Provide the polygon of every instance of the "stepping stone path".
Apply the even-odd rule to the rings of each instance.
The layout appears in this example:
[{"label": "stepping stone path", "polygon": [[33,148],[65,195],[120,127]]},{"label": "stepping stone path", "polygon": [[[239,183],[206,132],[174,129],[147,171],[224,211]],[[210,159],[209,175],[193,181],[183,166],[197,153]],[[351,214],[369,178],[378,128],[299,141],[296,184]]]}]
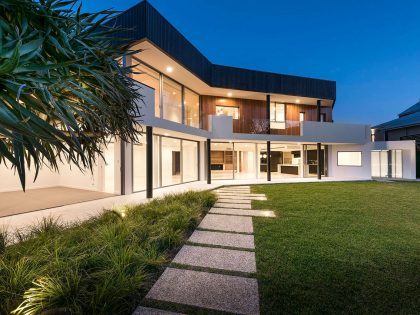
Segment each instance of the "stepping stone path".
[{"label": "stepping stone path", "polygon": [[[215,190],[218,199],[215,205],[203,219],[197,229],[188,240],[189,245],[184,245],[175,257],[171,266],[167,268],[148,293],[145,299],[148,301],[177,304],[182,309],[191,309],[203,313],[210,310],[238,314],[259,314],[258,282],[255,278],[256,269],[255,246],[253,231],[252,217],[275,217],[274,211],[264,210],[252,210],[251,200],[267,200],[264,194],[251,194],[250,186],[232,186]],[[183,314],[154,308],[139,306],[132,315],[181,315]]]}]

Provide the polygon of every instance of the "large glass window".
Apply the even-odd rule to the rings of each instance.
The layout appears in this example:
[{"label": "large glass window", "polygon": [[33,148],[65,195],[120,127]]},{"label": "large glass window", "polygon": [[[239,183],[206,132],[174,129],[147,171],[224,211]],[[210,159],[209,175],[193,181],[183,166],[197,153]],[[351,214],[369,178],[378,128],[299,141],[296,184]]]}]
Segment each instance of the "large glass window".
[{"label": "large glass window", "polygon": [[381,151],[371,151],[371,173],[372,177],[395,178],[402,178],[402,150],[385,150]]},{"label": "large glass window", "polygon": [[142,64],[141,64],[136,67],[136,72],[140,72],[139,73],[133,74],[133,78],[137,81],[154,89],[155,91],[155,115],[156,117],[160,117],[160,74],[152,69]]},{"label": "large glass window", "polygon": [[270,122],[271,120],[270,127],[273,129],[284,129],[286,128],[285,115],[285,104],[277,103],[270,103]]},{"label": "large glass window", "polygon": [[248,179],[256,177],[256,147],[254,143],[234,143],[234,171],[235,169],[234,175],[235,179]]},{"label": "large glass window", "polygon": [[133,171],[132,169],[133,175],[133,192],[141,191],[146,189],[146,141],[144,133],[139,139],[139,144],[133,144],[133,157],[132,161]]},{"label": "large glass window", "polygon": [[216,106],[216,115],[221,116],[230,116],[234,119],[239,119],[239,107],[225,106]]},{"label": "large glass window", "polygon": [[190,90],[185,88],[184,91],[184,100],[185,120],[185,124],[192,127],[199,128],[199,95],[195,93]]},{"label": "large glass window", "polygon": [[188,182],[198,180],[198,142],[192,141],[182,140],[182,178],[183,182]]},{"label": "large glass window", "polygon": [[164,76],[163,79],[163,86],[162,97],[163,101],[162,108],[163,113],[162,117],[173,122],[182,123],[182,89],[181,85],[168,78]]},{"label": "large glass window", "polygon": [[172,138],[165,137],[161,137],[161,168],[162,172],[161,176],[162,182],[162,186],[166,186],[181,183],[181,140]]},{"label": "large glass window", "polygon": [[362,152],[339,152],[341,151],[337,152],[337,165],[340,166],[362,166]]},{"label": "large glass window", "polygon": [[212,179],[233,179],[234,160],[236,157],[233,150],[233,143],[221,143],[211,142],[211,173]]}]

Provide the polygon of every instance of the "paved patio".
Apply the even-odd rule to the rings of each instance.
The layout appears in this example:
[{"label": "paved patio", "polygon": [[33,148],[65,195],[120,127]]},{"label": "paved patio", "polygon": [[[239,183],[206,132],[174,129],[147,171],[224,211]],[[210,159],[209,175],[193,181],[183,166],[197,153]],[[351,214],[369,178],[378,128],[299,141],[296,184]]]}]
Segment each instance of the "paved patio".
[{"label": "paved patio", "polygon": [[1,192],[0,195],[0,217],[3,217],[52,208],[55,208],[67,205],[80,203],[95,200],[111,197],[116,195],[101,192],[57,186],[48,188],[30,189],[25,192],[21,191]]},{"label": "paved patio", "polygon": [[[219,311],[240,314],[259,314],[259,305],[258,284],[255,275],[257,271],[252,220],[252,216],[275,217],[273,211],[255,210],[250,210],[251,202],[237,204],[250,207],[245,209],[237,208],[221,208],[222,213],[212,214],[220,210],[212,208],[202,221],[198,228],[190,237],[187,245],[183,246],[173,260],[171,266],[167,268],[148,293],[142,304],[165,302],[175,303],[180,307],[188,307],[193,309],[193,313],[206,313],[212,311]],[[250,187],[218,188],[219,192],[229,191],[234,193],[250,194]],[[141,306],[135,311],[135,315],[159,313],[159,308],[152,309]],[[239,200],[233,197],[223,197],[226,201],[226,205],[233,205]],[[230,211],[234,212],[232,216]]]}]

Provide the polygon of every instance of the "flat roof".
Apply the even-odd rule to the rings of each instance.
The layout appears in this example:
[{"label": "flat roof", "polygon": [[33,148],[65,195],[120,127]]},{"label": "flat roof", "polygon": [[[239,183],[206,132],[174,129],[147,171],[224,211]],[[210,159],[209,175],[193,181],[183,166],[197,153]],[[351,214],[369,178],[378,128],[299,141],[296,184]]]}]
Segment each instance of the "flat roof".
[{"label": "flat roof", "polygon": [[323,99],[335,101],[336,97],[336,82],[334,81],[253,70],[213,64],[173,26],[147,1],[143,1],[120,14],[114,20],[108,23],[118,26],[124,29],[117,35],[126,40],[125,44],[132,45],[139,41],[147,39],[211,87],[250,91],[270,94],[271,93]]}]

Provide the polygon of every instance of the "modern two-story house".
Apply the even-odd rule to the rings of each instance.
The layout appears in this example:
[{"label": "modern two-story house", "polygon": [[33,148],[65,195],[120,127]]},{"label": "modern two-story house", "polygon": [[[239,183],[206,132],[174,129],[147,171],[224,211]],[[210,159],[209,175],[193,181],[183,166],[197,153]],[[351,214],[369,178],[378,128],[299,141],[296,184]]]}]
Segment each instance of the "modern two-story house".
[{"label": "modern two-story house", "polygon": [[[117,138],[105,150],[105,161],[100,161],[93,173],[83,174],[64,165],[58,174],[43,170],[36,183],[28,184],[28,188],[58,186],[64,186],[117,194],[127,194],[144,190],[150,198],[156,188],[196,181],[236,180],[277,181],[290,178],[305,178],[370,179],[378,174],[375,170],[386,166],[372,164],[372,157],[378,152],[387,152],[391,158],[386,161],[387,173],[379,173],[379,177],[415,178],[415,141],[371,142],[371,128],[367,125],[334,123],[334,108],[336,97],[336,82],[326,80],[237,68],[214,64],[191,43],[155,9],[145,0],[119,15],[113,22],[124,28],[121,37],[127,38],[126,46],[142,50],[137,55],[125,58],[123,62],[128,65],[137,65],[134,77],[139,83],[144,97],[138,103],[143,114],[137,125],[142,135],[138,144],[122,143]],[[0,184],[0,190],[19,190],[19,181],[10,171],[0,170],[5,181]]]}]

